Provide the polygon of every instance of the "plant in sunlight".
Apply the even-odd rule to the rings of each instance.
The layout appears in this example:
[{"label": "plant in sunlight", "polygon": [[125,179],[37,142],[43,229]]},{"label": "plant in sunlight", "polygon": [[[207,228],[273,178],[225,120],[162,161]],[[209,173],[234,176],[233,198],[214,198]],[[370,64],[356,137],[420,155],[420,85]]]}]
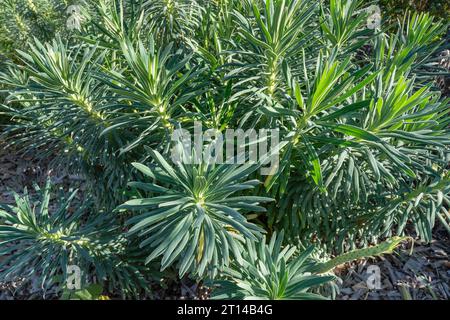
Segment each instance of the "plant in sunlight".
[{"label": "plant in sunlight", "polygon": [[4,0],[0,9],[0,54],[12,57],[16,49],[21,48],[30,40],[35,37],[45,41],[51,40],[56,33],[64,30],[67,17],[65,13],[67,1],[43,0]]},{"label": "plant in sunlight", "polygon": [[201,277],[208,268],[214,275],[218,269],[229,264],[231,252],[235,258],[239,259],[241,250],[240,242],[244,239],[257,240],[265,230],[246,220],[245,212],[265,212],[264,208],[258,204],[274,200],[266,197],[237,195],[235,193],[251,189],[259,184],[259,180],[243,180],[257,168],[254,164],[246,164],[237,167],[227,164],[215,165],[203,160],[201,163],[188,165],[180,162],[175,166],[170,166],[158,151],[150,150],[149,152],[157,165],[151,168],[139,163],[133,164],[135,168],[159,183],[130,182],[130,186],[149,192],[153,197],[132,199],[117,208],[143,212],[129,219],[126,223],[133,225],[127,233],[135,234],[144,239],[140,244],[141,248],[150,247],[152,252],[146,259],[146,263],[161,256],[161,268],[164,269],[174,263],[178,263],[180,277],[188,271]]},{"label": "plant in sunlight", "polygon": [[320,286],[333,280],[333,276],[324,276],[312,274],[309,270],[312,264],[308,259],[314,247],[311,247],[296,256],[297,247],[293,246],[282,247],[283,235],[281,234],[278,238],[275,233],[267,245],[264,240],[258,244],[248,241],[241,261],[236,263],[233,267],[224,269],[224,277],[232,280],[215,281],[215,285],[220,287],[213,292],[213,299],[259,299],[278,300],[282,299],[293,300],[309,300],[324,299],[325,297],[315,293],[310,292],[312,288]]},{"label": "plant in sunlight", "polygon": [[[11,118],[0,134],[5,146],[39,159],[49,159],[51,168],[80,176],[93,203],[74,228],[91,240],[83,230],[104,215],[115,232],[99,230],[98,238],[111,237],[127,243],[123,259],[132,254],[135,268],[156,268],[200,280],[207,278],[226,280],[220,297],[317,298],[330,278],[308,268],[317,252],[349,258],[346,254],[373,248],[389,253],[382,244],[413,233],[426,242],[432,241],[433,228],[439,225],[450,231],[449,198],[450,121],[449,100],[436,85],[435,78],[448,74],[439,55],[446,47],[443,37],[450,24],[425,13],[406,12],[394,28],[391,24],[368,25],[368,2],[353,0],[196,0],[115,1],[86,1],[86,15],[82,25],[67,37],[63,33],[46,40],[29,39],[12,60],[0,67],[0,88],[5,100],[0,105],[0,115]],[[258,171],[265,163],[216,164],[208,161],[184,162],[205,150],[188,151],[180,160],[170,159],[174,134],[179,127],[197,140],[196,123],[225,136],[230,128],[244,135],[233,150],[262,154],[249,141],[258,130],[277,130],[281,141],[276,150],[279,162],[267,176]],[[72,215],[53,220],[45,215],[45,231],[66,229]],[[53,246],[62,252],[68,248],[38,236],[32,243],[41,251]],[[13,227],[28,222],[8,213],[9,224],[3,228],[15,236],[23,234]],[[265,235],[282,234],[281,238],[257,244]],[[27,253],[3,248],[8,255],[28,257]],[[44,254],[34,260],[28,264],[44,265]],[[70,246],[70,255],[81,259],[76,247]],[[373,254],[374,250],[355,253],[362,257]],[[269,145],[269,137],[257,142]],[[133,281],[137,293],[142,288]]]},{"label": "plant in sunlight", "polygon": [[57,209],[52,209],[53,203],[51,196],[51,185],[49,180],[43,190],[36,186],[36,191],[40,194],[40,198],[36,201],[29,196],[26,190],[23,196],[15,194],[16,205],[0,205],[0,241],[2,245],[0,255],[6,257],[0,264],[0,281],[12,280],[16,277],[23,277],[28,280],[32,276],[38,280],[41,287],[46,290],[59,283],[65,284],[68,275],[68,267],[74,265],[84,272],[85,281],[91,280],[91,267],[95,270],[94,274],[98,282],[111,290],[119,289],[124,296],[138,295],[139,291],[146,287],[147,282],[143,275],[146,270],[138,265],[129,263],[133,254],[128,246],[128,242],[121,234],[117,227],[117,223],[112,216],[103,213],[95,214],[89,214],[93,207],[87,202],[75,209],[72,203],[76,200],[76,190],[67,197],[60,195],[55,204]]},{"label": "plant in sunlight", "polygon": [[323,293],[323,287],[327,285],[334,289],[332,283],[335,277],[329,274],[334,267],[353,260],[365,257],[376,256],[392,252],[405,238],[395,237],[376,246],[352,251],[325,262],[320,261],[312,255],[315,247],[311,246],[301,251],[295,246],[282,246],[284,236],[283,232],[278,235],[274,233],[269,242],[262,241],[258,244],[251,240],[247,241],[245,250],[241,259],[236,261],[232,266],[223,269],[221,276],[222,280],[217,280],[213,282],[214,289],[212,295],[212,299],[240,299],[285,300],[314,300],[327,298]]}]

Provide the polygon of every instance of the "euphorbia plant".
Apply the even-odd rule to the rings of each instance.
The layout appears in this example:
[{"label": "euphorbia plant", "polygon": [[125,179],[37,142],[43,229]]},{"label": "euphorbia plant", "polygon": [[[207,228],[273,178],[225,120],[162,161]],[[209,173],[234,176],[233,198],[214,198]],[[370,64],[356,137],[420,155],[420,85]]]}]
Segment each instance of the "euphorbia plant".
[{"label": "euphorbia plant", "polygon": [[[244,242],[259,239],[263,233],[285,232],[284,244],[315,245],[330,253],[368,245],[390,236],[401,236],[410,222],[424,241],[431,241],[431,231],[437,220],[448,228],[449,217],[445,208],[450,202],[448,186],[449,127],[448,102],[433,85],[434,76],[441,72],[436,56],[442,45],[440,38],[448,26],[426,14],[409,14],[394,32],[367,24],[368,15],[361,1],[345,0],[315,1],[311,0],[183,1],[102,1],[96,3],[80,29],[67,39],[58,37],[50,43],[34,41],[17,54],[18,61],[0,76],[7,97],[1,111],[13,119],[2,134],[8,145],[33,155],[54,159],[54,166],[84,176],[97,211],[110,213],[118,206],[127,219],[114,220],[130,242],[140,242],[148,263],[154,261],[163,268],[175,267],[180,275],[215,275],[226,266],[239,260],[245,250]],[[197,120],[206,128],[224,132],[230,128],[244,130],[279,129],[281,140],[280,165],[267,176],[261,176],[252,165],[223,165],[174,163],[170,161],[171,139],[176,128],[182,127],[192,134]]]}]

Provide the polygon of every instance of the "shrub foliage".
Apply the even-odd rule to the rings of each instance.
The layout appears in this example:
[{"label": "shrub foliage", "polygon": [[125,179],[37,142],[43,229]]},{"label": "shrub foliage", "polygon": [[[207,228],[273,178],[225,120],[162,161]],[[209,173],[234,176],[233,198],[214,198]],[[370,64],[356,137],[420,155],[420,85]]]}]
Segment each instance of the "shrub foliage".
[{"label": "shrub foliage", "polygon": [[[85,6],[80,29],[46,42],[35,38],[17,53],[18,63],[11,63],[0,76],[7,97],[0,109],[14,121],[6,126],[2,137],[8,146],[38,157],[54,159],[53,166],[83,175],[94,201],[83,220],[74,218],[82,213],[67,213],[67,204],[50,215],[46,206],[48,193],[38,214],[31,209],[28,200],[18,197],[16,207],[3,212],[2,239],[25,250],[29,245],[47,253],[36,258],[45,279],[65,268],[51,257],[88,261],[101,278],[109,278],[112,287],[125,286],[142,271],[107,249],[125,241],[124,258],[137,249],[145,254],[141,262],[176,268],[181,276],[187,274],[197,277],[242,273],[238,278],[246,283],[244,296],[258,295],[252,279],[254,272],[268,273],[278,289],[266,288],[267,297],[314,297],[305,290],[330,278],[297,274],[310,249],[292,259],[294,251],[282,245],[321,246],[326,252],[343,252],[403,233],[406,226],[411,224],[422,241],[431,241],[431,231],[437,220],[450,230],[447,208],[450,202],[448,166],[450,141],[448,103],[435,86],[434,77],[443,73],[437,57],[447,25],[426,13],[407,15],[395,30],[367,25],[368,14],[360,1],[346,0],[315,1],[309,0],[201,0],[114,1],[102,0]],[[205,161],[197,164],[171,163],[171,135],[180,126],[192,132],[195,121],[207,129],[280,129],[280,167],[268,176],[261,176],[254,165],[213,165]],[[5,249],[16,263],[17,274],[31,257],[24,251]],[[251,242],[261,240],[264,233],[282,232],[285,236],[258,248]],[[108,268],[94,262],[118,258],[125,269]],[[100,251],[90,242],[96,239],[108,239]],[[97,217],[112,226],[94,228]],[[241,263],[243,255],[247,263],[231,272],[228,266]]]}]

